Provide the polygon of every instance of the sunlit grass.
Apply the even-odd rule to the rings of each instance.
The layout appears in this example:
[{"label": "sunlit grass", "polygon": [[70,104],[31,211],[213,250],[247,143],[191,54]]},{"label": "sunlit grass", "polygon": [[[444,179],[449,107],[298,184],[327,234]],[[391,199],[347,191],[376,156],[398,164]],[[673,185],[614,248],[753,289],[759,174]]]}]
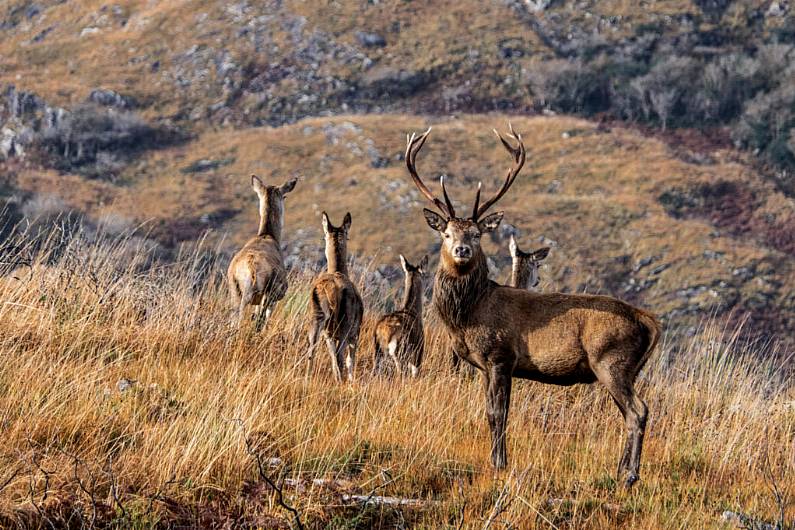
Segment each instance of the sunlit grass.
[{"label": "sunlit grass", "polygon": [[[795,500],[795,387],[785,375],[781,355],[748,347],[713,322],[691,339],[665,341],[644,370],[638,385],[651,410],[639,484],[628,494],[613,479],[624,434],[618,411],[600,386],[553,387],[529,382],[516,383],[509,425],[509,471],[495,474],[488,464],[489,441],[479,379],[450,371],[450,347],[429,314],[426,357],[419,380],[400,381],[372,377],[371,328],[385,302],[385,294],[367,286],[366,269],[358,277],[368,311],[359,351],[356,383],[340,385],[332,380],[327,354],[319,352],[310,370],[306,363],[305,313],[308,276],[294,274],[289,292],[262,333],[234,330],[220,263],[203,270],[202,248],[184,252],[178,263],[145,268],[145,251],[132,249],[133,239],[80,238],[50,246],[0,281],[0,524],[39,527],[69,519],[88,524],[94,513],[102,524],[145,527],[176,521],[201,526],[227,520],[254,527],[287,526],[292,520],[257,474],[255,454],[266,460],[265,471],[284,487],[285,500],[309,527],[351,528],[402,524],[427,527],[492,526],[571,528],[618,526],[623,528],[718,527],[722,511],[731,510],[769,521],[777,520],[779,507],[770,488],[776,486],[786,501]],[[362,508],[345,503],[342,494],[381,495],[427,500],[423,508]],[[795,515],[792,504],[784,507],[790,522]],[[267,460],[282,459],[272,468]]]}]

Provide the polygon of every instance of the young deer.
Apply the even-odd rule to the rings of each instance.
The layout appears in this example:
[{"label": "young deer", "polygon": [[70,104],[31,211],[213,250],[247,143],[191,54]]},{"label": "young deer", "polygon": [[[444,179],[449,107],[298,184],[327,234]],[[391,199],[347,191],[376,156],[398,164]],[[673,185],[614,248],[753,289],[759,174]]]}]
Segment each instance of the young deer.
[{"label": "young deer", "polygon": [[310,367],[317,343],[321,335],[325,339],[332,362],[332,370],[337,381],[343,381],[343,367],[347,372],[347,379],[352,381],[354,377],[355,354],[363,315],[363,302],[356,288],[347,275],[347,240],[352,220],[350,213],[346,213],[342,226],[334,227],[329,220],[327,214],[323,211],[322,220],[325,237],[325,252],[328,264],[326,273],[321,274],[313,283],[310,301],[310,325],[308,358]]},{"label": "young deer", "polygon": [[411,178],[422,194],[436,206],[443,215],[424,208],[426,222],[441,235],[442,244],[433,295],[434,305],[452,339],[455,353],[483,372],[486,392],[487,416],[492,438],[491,461],[498,470],[507,466],[506,429],[513,377],[560,385],[600,382],[605,386],[624,417],[628,433],[619,465],[619,473],[628,488],[638,479],[641,450],[648,408],[634,390],[634,382],[658,341],[660,326],[654,316],[614,298],[594,295],[542,294],[499,285],[489,280],[486,258],[480,243],[482,234],[496,230],[503,217],[503,212],[484,215],[511,187],[525,160],[525,149],[520,136],[511,129],[510,136],[519,145],[515,147],[497,133],[499,139],[512,156],[513,162],[502,187],[496,195],[481,205],[479,185],[470,218],[458,217],[441,180],[445,202],[435,198],[417,174],[414,162],[430,131],[408,139],[405,159]]},{"label": "young deer", "polygon": [[227,278],[232,302],[238,309],[239,321],[241,325],[250,314],[250,305],[255,306],[256,322],[256,329],[260,330],[264,322],[270,315],[272,304],[283,298],[288,286],[287,277],[280,245],[284,219],[284,202],[286,195],[294,189],[297,179],[292,179],[281,186],[267,186],[255,175],[251,175],[252,186],[259,199],[260,222],[257,235],[247,242],[231,261],[227,273]]},{"label": "young deer", "polygon": [[549,255],[550,247],[543,247],[531,252],[525,252],[520,249],[517,244],[513,233],[510,238],[509,248],[512,259],[512,270],[510,286],[522,289],[533,290],[537,287],[540,281],[539,274],[539,269],[542,261]]},{"label": "young deer", "polygon": [[394,363],[397,374],[404,374],[409,371],[412,377],[417,377],[424,352],[424,338],[422,314],[423,278],[427,272],[428,256],[424,256],[418,266],[414,266],[407,261],[404,256],[400,254],[400,260],[405,276],[403,298],[401,309],[382,317],[377,324],[374,333],[375,355],[375,365],[377,372],[383,369],[385,351]]}]

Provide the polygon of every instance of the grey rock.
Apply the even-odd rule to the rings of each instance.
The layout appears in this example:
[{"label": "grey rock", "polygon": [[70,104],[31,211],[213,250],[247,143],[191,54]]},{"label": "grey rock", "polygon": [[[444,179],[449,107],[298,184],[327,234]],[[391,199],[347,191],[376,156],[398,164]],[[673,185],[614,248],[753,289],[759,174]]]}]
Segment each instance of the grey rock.
[{"label": "grey rock", "polygon": [[137,381],[127,378],[123,378],[118,381],[116,385],[117,389],[121,394],[132,388],[137,382]]},{"label": "grey rock", "polygon": [[104,106],[125,109],[133,108],[138,105],[134,98],[122,95],[112,90],[106,89],[99,88],[92,90],[87,99],[87,101]]},{"label": "grey rock", "polygon": [[380,34],[371,32],[360,31],[355,34],[357,40],[362,46],[367,47],[383,47],[386,45],[386,41],[384,37]]}]

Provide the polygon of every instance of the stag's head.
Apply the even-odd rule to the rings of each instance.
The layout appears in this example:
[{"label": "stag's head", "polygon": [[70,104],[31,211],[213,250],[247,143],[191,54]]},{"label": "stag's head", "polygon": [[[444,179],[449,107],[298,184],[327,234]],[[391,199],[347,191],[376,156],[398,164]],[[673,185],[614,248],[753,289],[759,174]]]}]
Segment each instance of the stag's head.
[{"label": "stag's head", "polygon": [[430,129],[420,136],[413,134],[407,139],[406,164],[413,181],[422,194],[437,208],[438,212],[425,208],[424,213],[427,223],[442,236],[442,264],[464,273],[482,256],[481,239],[483,234],[494,231],[499,225],[504,215],[501,211],[486,215],[487,211],[504,195],[513,183],[525,161],[526,154],[521,136],[510,127],[509,137],[517,143],[516,148],[495,130],[495,134],[512,157],[513,163],[500,190],[490,199],[480,204],[481,185],[478,186],[471,215],[467,217],[458,217],[446,190],[444,176],[440,180],[444,202],[432,194],[417,173],[415,161],[429,134]]}]

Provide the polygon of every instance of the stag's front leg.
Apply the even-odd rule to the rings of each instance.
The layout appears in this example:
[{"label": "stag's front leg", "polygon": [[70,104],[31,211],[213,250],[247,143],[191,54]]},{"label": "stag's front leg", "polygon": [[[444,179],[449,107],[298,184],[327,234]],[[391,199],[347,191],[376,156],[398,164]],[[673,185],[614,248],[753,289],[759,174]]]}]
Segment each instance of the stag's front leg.
[{"label": "stag's front leg", "polygon": [[494,467],[499,470],[507,467],[507,447],[506,432],[512,380],[511,371],[509,367],[502,365],[495,365],[487,368],[484,372],[484,379],[487,402],[487,416],[491,433],[492,442],[491,449],[491,460]]}]

